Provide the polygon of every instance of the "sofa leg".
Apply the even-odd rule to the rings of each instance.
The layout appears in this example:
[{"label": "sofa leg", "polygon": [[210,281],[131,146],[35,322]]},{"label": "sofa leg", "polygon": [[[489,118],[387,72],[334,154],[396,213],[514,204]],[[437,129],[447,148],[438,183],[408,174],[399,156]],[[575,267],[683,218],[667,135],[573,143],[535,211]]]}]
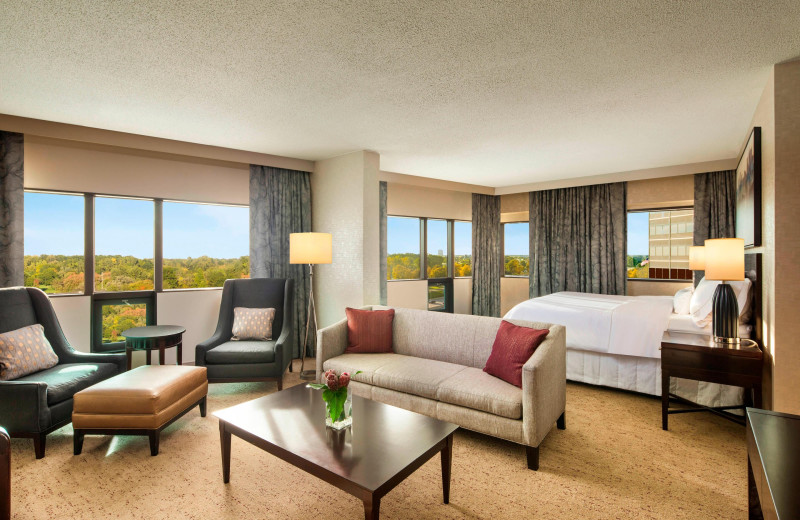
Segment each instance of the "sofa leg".
[{"label": "sofa leg", "polygon": [[73,442],[74,448],[73,452],[76,456],[82,454],[82,449],[84,438],[84,432],[80,430],[74,430],[73,437]]},{"label": "sofa leg", "polygon": [[159,452],[159,448],[160,432],[157,430],[150,430],[148,433],[151,455],[152,456],[157,456]]},{"label": "sofa leg", "polygon": [[44,458],[45,454],[46,442],[46,434],[38,434],[33,437],[34,446],[35,454],[36,459],[40,459]]},{"label": "sofa leg", "polygon": [[566,428],[566,422],[565,413],[567,412],[563,412],[557,421],[557,428],[561,430],[565,430]]},{"label": "sofa leg", "polygon": [[526,446],[526,450],[527,460],[528,469],[535,471],[539,469],[539,447]]},{"label": "sofa leg", "polygon": [[199,406],[201,417],[206,417],[207,411],[207,396],[206,396],[200,401]]}]

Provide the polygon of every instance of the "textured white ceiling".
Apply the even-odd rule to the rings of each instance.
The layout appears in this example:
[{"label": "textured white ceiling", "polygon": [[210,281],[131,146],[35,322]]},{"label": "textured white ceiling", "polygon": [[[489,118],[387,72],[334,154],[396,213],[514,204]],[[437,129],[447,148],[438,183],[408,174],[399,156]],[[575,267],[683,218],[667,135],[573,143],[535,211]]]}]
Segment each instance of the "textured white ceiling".
[{"label": "textured white ceiling", "polygon": [[28,2],[5,0],[0,6],[0,113],[315,160],[365,148],[379,152],[384,170],[493,186],[500,186],[735,157],[772,64],[800,56],[800,0],[643,1],[637,0],[524,2],[402,0],[328,2],[302,1],[68,1]]}]

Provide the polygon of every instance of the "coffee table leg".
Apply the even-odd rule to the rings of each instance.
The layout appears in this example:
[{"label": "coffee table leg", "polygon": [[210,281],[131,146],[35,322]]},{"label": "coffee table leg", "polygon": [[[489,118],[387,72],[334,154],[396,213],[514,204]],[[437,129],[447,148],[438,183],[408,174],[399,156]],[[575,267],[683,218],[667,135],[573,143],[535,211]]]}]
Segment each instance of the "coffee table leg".
[{"label": "coffee table leg", "polygon": [[441,453],[442,478],[443,488],[443,499],[445,504],[449,504],[452,458],[453,434],[450,434],[446,440],[446,444]]},{"label": "coffee table leg", "polygon": [[225,427],[226,423],[220,420],[219,424],[220,432],[223,480],[224,483],[229,483],[230,479],[231,442],[231,434]]},{"label": "coffee table leg", "polygon": [[126,347],[126,362],[127,370],[130,371],[132,367],[132,350],[130,347]]},{"label": "coffee table leg", "polygon": [[379,520],[380,498],[373,496],[363,501],[364,505],[364,516],[365,520]]}]

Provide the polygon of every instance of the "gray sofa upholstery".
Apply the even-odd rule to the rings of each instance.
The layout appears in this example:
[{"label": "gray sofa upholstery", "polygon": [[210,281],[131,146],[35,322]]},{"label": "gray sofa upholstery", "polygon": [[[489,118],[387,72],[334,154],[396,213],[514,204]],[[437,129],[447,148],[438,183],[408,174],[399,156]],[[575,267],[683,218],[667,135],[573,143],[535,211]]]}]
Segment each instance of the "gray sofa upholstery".
[{"label": "gray sofa upholstery", "polygon": [[[558,325],[508,320],[517,325],[550,330],[548,336],[523,367],[522,389],[482,371],[490,354],[501,319],[481,316],[461,315],[396,308],[393,326],[393,353],[379,354],[344,354],[347,344],[347,321],[343,320],[319,331],[316,363],[317,377],[325,370],[363,372],[352,377],[353,392],[358,395],[454,423],[465,428],[525,445],[529,468],[538,470],[539,446],[555,422],[561,430],[565,427],[566,381],[566,354],[565,327]],[[381,306],[373,306],[366,309],[388,309]]]},{"label": "gray sofa upholstery", "polygon": [[[292,355],[294,287],[292,279],[258,278],[229,280],[224,283],[217,327],[212,337],[197,345],[195,352],[195,365],[207,367],[208,383],[251,381],[277,381],[280,391],[285,371],[291,367]],[[263,308],[272,308],[276,310],[273,322],[273,341],[232,341],[233,311],[234,307]]]}]

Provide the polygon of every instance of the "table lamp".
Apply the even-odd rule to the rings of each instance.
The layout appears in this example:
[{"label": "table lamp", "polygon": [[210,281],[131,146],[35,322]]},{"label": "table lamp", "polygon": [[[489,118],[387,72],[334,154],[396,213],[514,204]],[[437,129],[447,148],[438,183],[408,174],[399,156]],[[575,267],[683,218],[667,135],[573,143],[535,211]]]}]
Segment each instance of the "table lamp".
[{"label": "table lamp", "polygon": [[328,233],[304,232],[306,233],[290,233],[290,264],[309,264],[310,284],[306,329],[302,350],[300,377],[305,380],[314,380],[316,376],[316,370],[304,370],[304,363],[312,318],[316,333],[317,323],[313,287],[313,264],[332,264],[332,235]]},{"label": "table lamp", "polygon": [[690,246],[689,251],[689,270],[705,270],[705,246]]},{"label": "table lamp", "polygon": [[714,340],[718,342],[729,343],[739,343],[738,328],[739,309],[736,295],[733,289],[727,282],[744,280],[744,239],[734,238],[706,239],[704,248],[705,258],[705,275],[707,280],[717,280],[721,282],[717,287],[713,297],[713,305],[712,324]]}]

